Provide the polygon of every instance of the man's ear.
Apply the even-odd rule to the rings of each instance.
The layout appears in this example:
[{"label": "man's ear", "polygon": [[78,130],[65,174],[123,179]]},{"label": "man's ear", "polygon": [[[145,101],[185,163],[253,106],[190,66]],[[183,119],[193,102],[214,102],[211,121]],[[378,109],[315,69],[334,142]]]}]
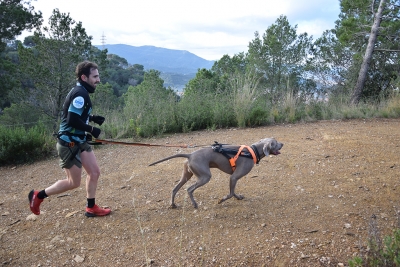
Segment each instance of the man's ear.
[{"label": "man's ear", "polygon": [[88,79],[86,75],[82,74],[80,78],[81,78],[82,81],[87,82],[87,78]]}]

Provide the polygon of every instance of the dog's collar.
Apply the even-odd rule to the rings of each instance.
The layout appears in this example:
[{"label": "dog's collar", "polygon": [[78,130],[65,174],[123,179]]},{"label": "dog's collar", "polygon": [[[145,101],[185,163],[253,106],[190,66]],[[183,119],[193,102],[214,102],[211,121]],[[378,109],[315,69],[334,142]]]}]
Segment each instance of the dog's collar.
[{"label": "dog's collar", "polygon": [[255,146],[256,145],[251,145],[251,148],[254,152],[256,157],[256,161],[255,164],[259,164],[260,159],[261,159],[257,149]]}]

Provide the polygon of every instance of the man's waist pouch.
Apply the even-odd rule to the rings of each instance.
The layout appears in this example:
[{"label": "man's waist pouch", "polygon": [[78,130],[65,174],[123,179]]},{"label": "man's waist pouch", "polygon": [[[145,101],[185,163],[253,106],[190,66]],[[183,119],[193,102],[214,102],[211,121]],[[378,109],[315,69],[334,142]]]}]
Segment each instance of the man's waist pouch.
[{"label": "man's waist pouch", "polygon": [[67,147],[73,147],[77,145],[79,145],[79,143],[75,142],[67,142],[61,139],[57,138],[57,142],[61,145]]}]

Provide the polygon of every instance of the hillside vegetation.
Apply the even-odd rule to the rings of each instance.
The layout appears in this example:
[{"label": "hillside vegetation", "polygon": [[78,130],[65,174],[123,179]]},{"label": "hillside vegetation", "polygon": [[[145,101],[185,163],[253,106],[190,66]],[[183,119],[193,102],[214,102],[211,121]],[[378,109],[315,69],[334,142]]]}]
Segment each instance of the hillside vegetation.
[{"label": "hillside vegetation", "polygon": [[[104,116],[107,120],[101,127],[102,133],[100,138],[139,138],[206,129],[212,130],[233,127],[251,127],[322,120],[381,117],[394,118],[400,115],[398,44],[396,37],[399,6],[393,1],[389,1],[384,5],[376,0],[371,8],[362,1],[341,1],[341,13],[334,29],[326,30],[322,36],[315,40],[306,33],[297,33],[297,25],[292,26],[283,14],[261,34],[256,32],[248,47],[248,51],[231,56],[225,55],[214,63],[211,68],[201,68],[186,83],[179,95],[174,88],[166,87],[165,74],[156,69],[147,69],[139,63],[131,64],[124,57],[101,50],[92,45],[92,37],[88,36],[81,22],[75,22],[69,15],[55,9],[50,17],[51,25],[45,28],[34,15],[31,21],[20,20],[21,27],[35,27],[34,35],[26,38],[23,43],[6,36],[2,39],[0,63],[2,81],[4,85],[1,89],[0,142],[0,163],[5,164],[16,161],[34,160],[49,154],[48,144],[53,142],[52,134],[58,131],[60,114],[65,97],[75,84],[74,69],[77,63],[83,60],[92,60],[99,64],[102,82],[92,96],[93,113]],[[371,30],[377,17],[381,18],[378,36],[373,30],[368,35],[375,38],[365,39],[363,34],[367,24]],[[179,63],[181,57],[171,52],[165,61]],[[28,13],[35,11],[16,4],[16,8]],[[154,47],[147,46],[148,54],[154,57]],[[375,48],[373,54],[364,53],[371,45]],[[33,150],[30,138],[36,142]],[[184,50],[175,52],[182,54],[187,54]],[[193,62],[200,59],[193,55]]]}]

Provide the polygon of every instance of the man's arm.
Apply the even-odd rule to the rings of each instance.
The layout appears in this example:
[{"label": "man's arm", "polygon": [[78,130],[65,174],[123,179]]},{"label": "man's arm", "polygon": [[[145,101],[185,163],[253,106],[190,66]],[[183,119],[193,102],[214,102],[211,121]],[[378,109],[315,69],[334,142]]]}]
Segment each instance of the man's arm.
[{"label": "man's arm", "polygon": [[67,117],[67,124],[75,128],[76,129],[91,133],[95,138],[98,138],[99,134],[100,136],[101,131],[100,129],[87,124],[82,121],[80,115],[77,114],[73,112],[68,112]]}]

